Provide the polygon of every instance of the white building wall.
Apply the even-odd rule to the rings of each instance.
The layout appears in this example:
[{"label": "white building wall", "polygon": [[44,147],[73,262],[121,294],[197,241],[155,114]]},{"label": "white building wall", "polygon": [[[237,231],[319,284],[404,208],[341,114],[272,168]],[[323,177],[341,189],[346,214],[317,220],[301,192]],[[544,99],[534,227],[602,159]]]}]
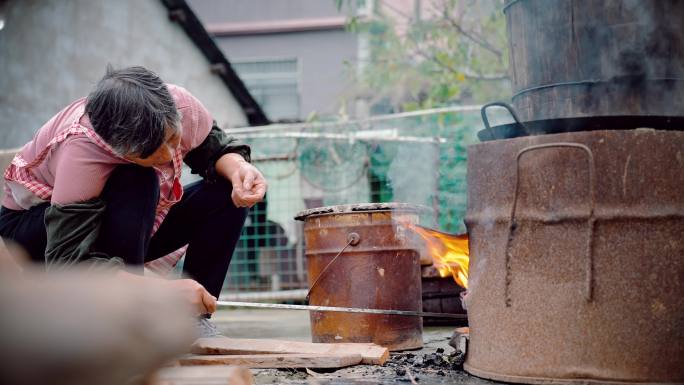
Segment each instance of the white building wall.
[{"label": "white building wall", "polygon": [[86,95],[104,73],[108,62],[116,68],[133,65],[142,65],[158,73],[164,81],[183,86],[202,101],[222,127],[247,126],[246,116],[226,86],[219,77],[210,72],[209,63],[179,25],[169,20],[166,7],[158,0],[50,0],[10,0],[5,4],[4,27],[0,32],[0,149],[20,146],[31,138],[36,130],[54,114],[73,100]]}]

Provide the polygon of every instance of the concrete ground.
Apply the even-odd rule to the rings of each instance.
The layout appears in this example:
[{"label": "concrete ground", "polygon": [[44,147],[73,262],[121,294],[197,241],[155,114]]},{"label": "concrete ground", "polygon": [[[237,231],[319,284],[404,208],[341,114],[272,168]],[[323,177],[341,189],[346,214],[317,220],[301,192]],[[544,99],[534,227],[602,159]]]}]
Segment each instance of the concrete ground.
[{"label": "concrete ground", "polygon": [[[359,365],[334,371],[318,372],[301,370],[252,369],[257,384],[329,384],[333,385],[352,384],[410,384],[413,380],[420,384],[497,384],[470,375],[449,365],[437,366],[423,364],[443,348],[442,356],[446,357],[455,350],[448,343],[453,331],[454,327],[426,327],[423,333],[424,349],[409,352],[393,353],[390,360],[383,366],[375,366]],[[303,341],[311,341],[308,311],[298,311],[263,309],[230,309],[218,311],[212,318],[224,336],[239,338],[268,338]]]}]

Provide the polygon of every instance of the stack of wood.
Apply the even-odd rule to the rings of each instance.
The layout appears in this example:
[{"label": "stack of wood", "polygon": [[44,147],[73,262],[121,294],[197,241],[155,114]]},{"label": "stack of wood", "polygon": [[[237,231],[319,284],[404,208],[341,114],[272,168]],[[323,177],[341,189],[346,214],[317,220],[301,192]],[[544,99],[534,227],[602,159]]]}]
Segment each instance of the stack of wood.
[{"label": "stack of wood", "polygon": [[381,365],[389,358],[389,349],[370,343],[310,343],[306,342],[264,339],[239,339],[219,337],[217,338],[200,338],[193,346],[192,354],[184,357],[179,360],[180,365],[215,365],[219,364],[238,365],[254,368],[339,368],[358,364]]},{"label": "stack of wood", "polygon": [[191,382],[198,385],[207,384],[242,385],[253,384],[253,378],[247,368],[280,368],[335,369],[359,364],[374,365],[382,365],[389,359],[389,352],[387,348],[371,343],[319,343],[266,339],[240,339],[218,337],[199,339],[194,343],[191,354],[182,357],[176,362],[176,366],[163,369],[154,375],[149,383],[155,385],[177,385]]},{"label": "stack of wood", "polygon": [[[427,312],[467,314],[466,310],[461,299],[462,294],[467,290],[457,284],[452,277],[441,277],[438,270],[433,265],[428,266],[422,266],[421,270],[422,284],[422,301],[423,311]],[[463,326],[467,325],[467,319],[425,317],[423,320],[423,326]]]}]

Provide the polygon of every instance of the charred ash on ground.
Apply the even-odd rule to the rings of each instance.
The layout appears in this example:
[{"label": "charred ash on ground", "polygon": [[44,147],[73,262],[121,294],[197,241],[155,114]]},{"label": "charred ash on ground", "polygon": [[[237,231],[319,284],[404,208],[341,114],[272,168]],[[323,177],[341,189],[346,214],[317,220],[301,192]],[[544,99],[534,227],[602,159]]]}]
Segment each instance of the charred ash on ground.
[{"label": "charred ash on ground", "polygon": [[388,361],[382,366],[359,365],[341,369],[328,371],[322,370],[266,369],[254,371],[256,384],[319,384],[323,385],[364,384],[457,384],[496,384],[496,382],[487,381],[470,375],[463,370],[464,355],[447,344],[446,331],[441,331],[441,338],[436,336],[426,341],[426,347],[419,350],[392,353]]},{"label": "charred ash on ground", "polygon": [[410,377],[411,372],[418,374],[426,372],[440,376],[446,376],[446,372],[455,370],[459,371],[463,371],[464,355],[455,351],[450,354],[445,353],[444,348],[438,348],[435,353],[419,354],[409,353],[393,354],[384,367],[393,368],[397,377]]}]

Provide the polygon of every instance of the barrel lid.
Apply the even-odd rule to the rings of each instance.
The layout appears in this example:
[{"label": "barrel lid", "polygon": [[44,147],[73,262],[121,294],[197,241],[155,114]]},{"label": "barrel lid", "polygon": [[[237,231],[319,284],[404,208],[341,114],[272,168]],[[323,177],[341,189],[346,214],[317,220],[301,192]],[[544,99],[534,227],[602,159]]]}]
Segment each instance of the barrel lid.
[{"label": "barrel lid", "polygon": [[304,210],[296,214],[295,218],[293,219],[302,221],[311,216],[317,215],[334,214],[371,211],[398,211],[418,213],[429,212],[430,208],[422,205],[394,202],[388,202],[386,203],[363,203],[339,205],[321,207]]}]

